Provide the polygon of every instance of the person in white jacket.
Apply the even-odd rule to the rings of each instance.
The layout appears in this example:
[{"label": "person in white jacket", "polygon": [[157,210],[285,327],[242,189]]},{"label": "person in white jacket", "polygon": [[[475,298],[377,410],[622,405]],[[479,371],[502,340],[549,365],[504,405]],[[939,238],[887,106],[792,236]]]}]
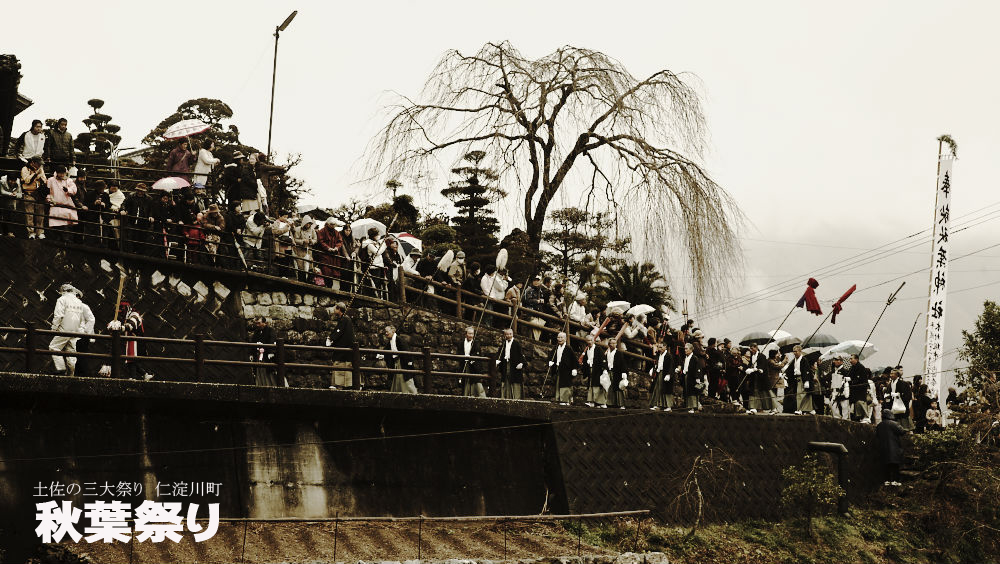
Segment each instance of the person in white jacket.
[{"label": "person in white jacket", "polygon": [[[88,327],[92,333],[94,325],[94,318],[90,309],[79,299],[80,291],[70,284],[63,284],[59,291],[61,295],[56,302],[52,324],[52,330],[75,333],[87,332]],[[76,358],[71,356],[53,355],[53,361],[57,374],[71,376],[75,375]],[[57,335],[50,342],[49,349],[53,351],[76,352],[77,337]]]},{"label": "person in white jacket", "polygon": [[206,140],[199,151],[197,160],[194,169],[194,175],[192,178],[192,185],[198,185],[205,186],[207,182],[207,176],[215,165],[219,164],[220,159],[215,157],[212,152],[214,149],[214,142],[211,140]]}]

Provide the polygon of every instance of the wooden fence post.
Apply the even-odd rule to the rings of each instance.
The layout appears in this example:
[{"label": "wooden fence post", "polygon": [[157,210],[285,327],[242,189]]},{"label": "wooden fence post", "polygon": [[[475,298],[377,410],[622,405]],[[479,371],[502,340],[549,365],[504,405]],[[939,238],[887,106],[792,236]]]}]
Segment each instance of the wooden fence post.
[{"label": "wooden fence post", "polygon": [[459,287],[456,292],[456,317],[462,320],[463,316],[463,311],[462,298],[463,290]]},{"label": "wooden fence post", "polygon": [[362,386],[361,355],[359,346],[356,341],[352,347],[352,389],[356,390],[360,390]]},{"label": "wooden fence post", "polygon": [[432,359],[430,347],[424,347],[422,349],[424,362],[423,371],[424,369],[423,381],[424,393],[429,394],[433,394],[434,392],[432,376]]}]

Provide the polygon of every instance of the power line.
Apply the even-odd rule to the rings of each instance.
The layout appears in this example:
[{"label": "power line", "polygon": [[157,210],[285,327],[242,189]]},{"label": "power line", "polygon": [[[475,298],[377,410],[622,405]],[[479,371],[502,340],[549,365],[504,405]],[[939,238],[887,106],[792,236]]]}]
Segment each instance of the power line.
[{"label": "power line", "polygon": [[[862,253],[841,261],[823,267],[818,271],[814,270],[809,276],[830,276],[850,271],[906,250],[925,244],[930,238],[924,237],[916,241],[907,240],[921,233],[917,233],[870,250],[876,254],[862,258],[859,262],[848,262],[869,253]],[[803,274],[784,282],[778,283],[719,305],[700,313],[701,318],[711,318],[724,314],[733,309],[750,305],[764,298],[776,296],[801,287],[801,278],[807,274]],[[970,219],[958,224],[959,228],[952,231],[952,235],[1000,218],[1000,209],[978,217]],[[962,256],[968,256],[983,251],[982,250]],[[896,280],[913,274],[909,274],[895,278]],[[880,250],[887,246],[892,248]],[[972,211],[969,215],[976,213]]]}]

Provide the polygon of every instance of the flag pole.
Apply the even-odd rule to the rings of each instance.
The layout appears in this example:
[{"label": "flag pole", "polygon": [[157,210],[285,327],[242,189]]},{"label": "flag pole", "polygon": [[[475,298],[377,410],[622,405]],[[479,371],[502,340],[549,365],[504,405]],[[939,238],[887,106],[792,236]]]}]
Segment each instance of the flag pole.
[{"label": "flag pole", "polygon": [[802,342],[802,346],[806,347],[811,340],[818,332],[821,327],[825,324],[827,320],[829,320],[832,315],[834,310],[831,310],[819,325],[814,331],[807,339]]},{"label": "flag pole", "polygon": [[793,313],[798,306],[794,305],[776,329],[772,332],[771,337],[762,347],[767,347],[770,343],[777,340],[775,337],[777,333],[783,326],[792,313]]},{"label": "flag pole", "polygon": [[859,357],[863,352],[874,333],[875,329],[889,306],[894,302],[898,294],[905,285],[906,281],[903,281],[897,290],[888,297],[887,301],[860,350]]},{"label": "flag pole", "polygon": [[901,365],[903,357],[914,332],[916,326],[922,313],[918,313],[915,320],[908,337],[905,343],[900,356],[897,366]]}]

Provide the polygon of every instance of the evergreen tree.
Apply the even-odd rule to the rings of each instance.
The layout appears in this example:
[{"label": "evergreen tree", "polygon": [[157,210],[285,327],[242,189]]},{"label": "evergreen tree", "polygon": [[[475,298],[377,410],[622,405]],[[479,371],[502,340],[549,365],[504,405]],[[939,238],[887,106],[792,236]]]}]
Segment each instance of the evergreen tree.
[{"label": "evergreen tree", "polygon": [[461,245],[466,254],[467,263],[478,261],[484,264],[494,259],[498,249],[499,222],[488,206],[507,195],[504,191],[495,186],[498,176],[494,170],[482,167],[481,163],[485,156],[485,152],[476,150],[468,153],[462,158],[466,163],[451,170],[459,179],[449,183],[449,187],[442,190],[442,194],[454,202],[459,214],[452,218]]}]

